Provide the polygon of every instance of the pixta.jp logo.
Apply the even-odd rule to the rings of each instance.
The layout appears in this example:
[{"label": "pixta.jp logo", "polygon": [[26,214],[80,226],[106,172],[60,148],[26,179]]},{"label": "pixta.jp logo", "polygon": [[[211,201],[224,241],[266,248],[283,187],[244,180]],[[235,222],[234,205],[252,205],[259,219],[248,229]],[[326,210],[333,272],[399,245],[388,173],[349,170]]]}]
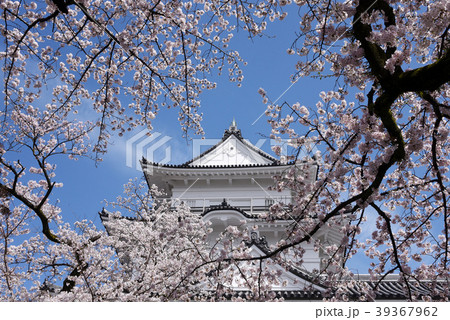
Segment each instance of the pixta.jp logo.
[{"label": "pixta.jp logo", "polygon": [[157,132],[150,133],[147,129],[144,129],[126,141],[126,166],[132,168],[142,171],[140,161],[144,157],[149,162],[157,162],[163,164],[167,164],[171,160],[172,154],[172,148],[168,142],[173,138]]}]

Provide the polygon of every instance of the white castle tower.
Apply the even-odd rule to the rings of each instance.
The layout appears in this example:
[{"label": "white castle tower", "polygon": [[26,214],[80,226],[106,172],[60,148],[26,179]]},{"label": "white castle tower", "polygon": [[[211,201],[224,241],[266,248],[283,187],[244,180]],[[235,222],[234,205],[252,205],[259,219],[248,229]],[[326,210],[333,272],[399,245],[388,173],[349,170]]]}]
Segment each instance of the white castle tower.
[{"label": "white castle tower", "polygon": [[[234,119],[229,128],[218,143],[191,160],[179,165],[175,165],[152,163],[143,158],[142,168],[149,185],[155,184],[164,191],[174,204],[183,202],[189,206],[191,210],[202,215],[203,219],[210,222],[213,230],[209,240],[214,241],[225,228],[230,225],[240,225],[244,219],[249,230],[255,230],[251,236],[261,246],[264,242],[269,246],[276,243],[283,238],[288,226],[293,222],[286,219],[269,222],[262,217],[274,203],[281,203],[287,207],[292,201],[293,195],[290,190],[276,191],[270,189],[274,184],[274,176],[281,176],[294,168],[307,179],[311,181],[315,179],[318,167],[314,164],[298,161],[290,163],[283,163],[258,148],[243,138]],[[313,251],[313,244],[305,244],[304,248],[306,251],[303,258],[303,270],[309,272],[314,269],[319,270],[323,256],[321,251]],[[324,242],[339,243],[341,236],[338,230],[328,230],[317,235]]]}]

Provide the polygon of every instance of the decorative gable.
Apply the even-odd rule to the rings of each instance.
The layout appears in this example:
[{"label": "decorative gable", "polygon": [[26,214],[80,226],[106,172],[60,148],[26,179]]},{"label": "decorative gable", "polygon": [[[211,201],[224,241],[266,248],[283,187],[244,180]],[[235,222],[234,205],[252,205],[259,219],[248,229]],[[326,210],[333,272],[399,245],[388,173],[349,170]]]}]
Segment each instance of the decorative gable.
[{"label": "decorative gable", "polygon": [[247,141],[243,139],[240,130],[237,128],[234,119],[229,129],[225,131],[222,141],[205,152],[198,157],[184,164],[190,167],[201,166],[229,166],[252,165],[269,165],[275,163],[276,159],[265,153]]},{"label": "decorative gable", "polygon": [[204,154],[200,157],[190,163],[189,166],[218,166],[223,165],[227,166],[244,165],[250,165],[271,164],[273,161],[262,155],[250,147],[248,143],[245,143],[234,135],[230,135],[227,139],[216,145],[214,149],[208,153]]}]

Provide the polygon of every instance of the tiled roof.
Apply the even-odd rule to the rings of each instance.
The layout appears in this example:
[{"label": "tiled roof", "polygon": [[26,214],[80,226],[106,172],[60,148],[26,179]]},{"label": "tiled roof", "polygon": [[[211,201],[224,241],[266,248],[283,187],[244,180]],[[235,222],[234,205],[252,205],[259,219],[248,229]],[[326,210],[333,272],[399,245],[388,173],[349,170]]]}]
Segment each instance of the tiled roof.
[{"label": "tiled roof", "polygon": [[[369,280],[360,280],[359,283],[364,284],[364,283],[369,285],[373,291],[375,296],[375,300],[380,300],[384,299],[395,300],[395,299],[402,300],[408,299],[407,290],[404,283],[399,279],[393,280],[383,280],[378,282]],[[438,292],[445,296],[449,297],[448,285],[446,292],[445,286],[445,282],[437,283],[435,288],[431,289],[429,285],[431,281],[422,281],[422,282],[409,283],[410,287],[411,293],[417,300],[424,296],[430,296],[435,299],[440,299],[443,297],[438,297]],[[354,287],[356,288],[349,289],[349,297],[356,300],[361,296],[361,289],[358,284]]]},{"label": "tiled roof", "polygon": [[225,129],[221,142],[220,142],[199,155],[191,160],[187,161],[183,165],[187,166],[198,159],[203,157],[208,154],[214,150],[223,142],[233,135],[248,148],[256,152],[260,155],[274,163],[279,163],[279,161],[275,158],[264,152],[258,148],[244,140],[241,133],[240,129],[237,129],[233,130],[227,129],[226,131]]},{"label": "tiled roof", "polygon": [[[287,163],[282,163],[278,160],[245,140],[242,136],[240,129],[228,129],[224,131],[224,134],[220,142],[213,146],[196,157],[182,164],[175,165],[171,164],[161,164],[147,161],[143,156],[142,164],[149,164],[157,167],[172,168],[235,168],[258,167],[263,167],[280,166],[291,165],[295,163],[294,161]],[[272,162],[265,164],[253,164],[231,165],[197,165],[193,166],[190,164],[215,150],[219,145],[230,137],[230,136],[234,136],[248,148],[253,151]]]},{"label": "tiled roof", "polygon": [[[373,291],[373,295],[370,297],[364,295],[361,290],[350,289],[339,294],[341,299],[345,296],[350,301],[369,301],[392,300],[396,300],[407,301],[409,298],[404,289],[403,284],[397,281],[387,281],[383,280],[378,284],[377,289]],[[323,290],[303,289],[301,290],[274,290],[268,293],[272,293],[274,298],[297,301],[301,300],[312,301],[319,301],[336,297],[334,290]],[[415,300],[420,300],[426,296],[430,297],[434,300],[444,300],[450,298],[450,294],[443,284],[438,282],[435,289],[431,290],[424,284],[420,284],[412,287],[412,293]],[[251,293],[248,291],[237,291],[226,295],[226,298],[230,299],[235,298],[251,299]],[[364,279],[360,284],[366,284],[373,289],[376,285],[372,282]]]},{"label": "tiled roof", "polygon": [[231,210],[236,211],[240,213],[245,217],[251,219],[255,219],[259,217],[260,218],[258,215],[252,215],[247,213],[243,210],[241,208],[232,206],[230,205],[224,200],[221,205],[213,205],[205,209],[205,211],[200,215],[203,216],[204,216],[209,213],[214,211],[223,210]]},{"label": "tiled roof", "polygon": [[[206,168],[210,169],[231,168],[250,168],[267,167],[288,166],[296,164],[294,161],[287,163],[282,163],[276,159],[274,162],[267,164],[252,164],[230,165],[208,165],[206,166],[202,165],[190,166],[189,163],[177,164],[179,165],[171,164],[163,164],[151,162],[147,161],[143,156],[142,164],[147,164],[151,165],[155,167],[168,168],[180,168],[195,169]],[[193,161],[196,159],[192,160]]]}]

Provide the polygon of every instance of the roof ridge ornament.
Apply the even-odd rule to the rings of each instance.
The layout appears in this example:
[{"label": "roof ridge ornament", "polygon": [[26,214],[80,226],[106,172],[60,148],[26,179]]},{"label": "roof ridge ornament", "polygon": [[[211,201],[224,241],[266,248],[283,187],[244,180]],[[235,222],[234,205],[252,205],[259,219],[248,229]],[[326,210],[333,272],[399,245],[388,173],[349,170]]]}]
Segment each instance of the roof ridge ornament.
[{"label": "roof ridge ornament", "polygon": [[232,132],[239,130],[237,129],[237,125],[234,116],[231,124],[229,128],[229,131]]},{"label": "roof ridge ornament", "polygon": [[243,140],[243,139],[240,128],[239,130],[238,128],[234,116],[233,119],[228,129],[226,130],[225,131],[222,140],[226,140],[230,135],[235,135],[238,139]]}]

